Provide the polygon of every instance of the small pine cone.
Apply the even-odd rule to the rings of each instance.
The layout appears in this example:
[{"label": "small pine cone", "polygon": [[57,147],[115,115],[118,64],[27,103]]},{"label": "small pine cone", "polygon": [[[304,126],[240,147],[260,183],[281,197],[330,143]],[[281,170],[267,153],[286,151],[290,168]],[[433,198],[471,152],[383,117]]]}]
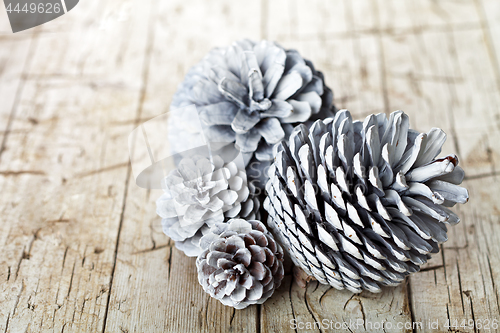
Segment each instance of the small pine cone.
[{"label": "small pine cone", "polygon": [[226,163],[217,155],[213,156],[213,163],[206,157],[196,155],[181,160],[177,168],[170,172],[164,181],[163,185],[165,193],[157,200],[157,213],[162,219],[163,232],[176,242],[176,246],[188,256],[197,256],[201,251],[199,244],[200,238],[215,224],[237,216],[242,213],[249,216],[254,212],[253,195],[249,196],[250,192],[246,179],[245,171],[239,169],[236,163],[232,162]]},{"label": "small pine cone", "polygon": [[465,176],[458,164],[458,158],[454,155],[436,159],[446,138],[445,132],[435,127],[425,134],[409,129],[409,117],[401,111],[393,112],[387,120],[386,114],[370,115],[363,122],[353,121],[348,110],[341,110],[335,117],[317,121],[308,129],[302,125],[296,127],[289,140],[276,145],[275,161],[269,170],[270,179],[266,186],[268,194],[263,206],[269,213],[268,224],[295,263],[319,281],[337,288],[360,292],[364,289],[379,293],[381,285],[395,286],[402,282],[406,275],[419,270],[420,266],[439,250],[438,244],[447,240],[447,224],[453,225],[459,222],[458,216],[446,207],[468,201],[468,190],[459,186]]},{"label": "small pine cone", "polygon": [[260,221],[254,220],[246,221],[242,219],[233,219],[225,223],[217,224],[211,228],[209,233],[202,237],[200,244],[204,250],[198,257],[196,262],[199,281],[205,291],[225,305],[241,309],[253,304],[261,304],[267,300],[280,285],[284,276],[283,261],[283,251],[280,245],[276,243],[272,235]]},{"label": "small pine cone", "polygon": [[[254,42],[249,40],[235,41],[230,47],[213,49],[197,64],[190,69],[173,98],[171,108],[175,109],[194,104],[197,108],[203,128],[204,134],[210,142],[234,142],[245,158],[246,165],[253,162],[251,170],[259,176],[272,160],[272,146],[290,133],[294,125],[313,119],[322,119],[332,114],[330,110],[333,96],[331,90],[325,86],[322,73],[315,70],[311,62],[304,59],[296,50],[286,50],[276,43],[267,41]],[[184,151],[184,144],[191,137],[196,137],[190,117],[180,117],[170,122],[169,127],[174,139],[170,141],[174,151]]]}]

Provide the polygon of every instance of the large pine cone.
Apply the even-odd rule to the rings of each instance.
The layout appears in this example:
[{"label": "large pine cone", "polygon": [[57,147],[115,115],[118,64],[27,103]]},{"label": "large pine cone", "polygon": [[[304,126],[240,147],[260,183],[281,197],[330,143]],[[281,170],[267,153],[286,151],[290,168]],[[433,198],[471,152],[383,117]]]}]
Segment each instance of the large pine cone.
[{"label": "large pine cone", "polygon": [[250,192],[251,184],[247,184],[245,171],[239,168],[236,162],[225,163],[218,155],[213,155],[213,164],[208,158],[198,155],[181,159],[177,168],[171,171],[162,184],[165,192],[157,201],[157,214],[162,217],[162,224],[164,233],[176,242],[176,246],[190,256],[196,256],[200,254],[199,240],[213,225],[235,217],[258,218],[259,203],[255,203],[256,199]]},{"label": "large pine cone", "polygon": [[[253,157],[254,166],[251,171],[262,170],[272,161],[272,145],[287,137],[295,124],[302,123],[312,118],[321,119],[329,115],[333,95],[330,89],[325,86],[322,73],[315,70],[311,62],[302,58],[296,50],[286,50],[274,42],[262,41],[257,43],[249,40],[240,40],[225,48],[215,48],[189,71],[174,96],[171,107],[178,108],[193,104],[197,107],[205,135],[210,142],[235,142],[237,147],[244,155],[247,165]],[[190,135],[196,136],[191,125],[192,119],[177,119],[170,124],[171,144],[175,151],[183,151],[183,138],[188,139]]]},{"label": "large pine cone", "polygon": [[200,244],[204,250],[198,257],[196,262],[199,281],[205,291],[225,305],[231,306],[237,309],[242,309],[252,304],[263,304],[280,285],[284,275],[283,262],[283,250],[275,241],[272,235],[261,222],[254,220],[246,221],[242,219],[231,219],[227,223],[214,225],[208,234],[202,237]]},{"label": "large pine cone", "polygon": [[436,159],[447,136],[441,129],[433,128],[426,134],[409,129],[409,117],[401,111],[393,112],[388,120],[385,114],[369,115],[363,122],[353,121],[348,110],[341,110],[334,117],[315,122],[309,130],[301,124],[295,128],[288,141],[276,145],[276,159],[269,171],[270,179],[266,186],[268,194],[263,206],[269,213],[268,224],[297,265],[321,282],[339,289],[346,288],[354,292],[360,292],[364,289],[374,292],[380,292],[380,285],[394,286],[400,283],[407,274],[418,271],[421,265],[429,259],[431,254],[439,251],[438,244],[447,240],[447,224],[453,225],[459,222],[457,215],[447,208],[457,203],[465,203],[469,199],[467,190],[459,186],[465,176],[454,154]]}]

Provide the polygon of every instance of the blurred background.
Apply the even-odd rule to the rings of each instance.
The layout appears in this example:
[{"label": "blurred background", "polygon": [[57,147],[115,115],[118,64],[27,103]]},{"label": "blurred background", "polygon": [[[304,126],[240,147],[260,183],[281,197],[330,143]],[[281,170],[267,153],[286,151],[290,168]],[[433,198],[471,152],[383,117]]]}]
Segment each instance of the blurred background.
[{"label": "blurred background", "polygon": [[[12,34],[4,7],[0,6],[0,262],[0,331],[108,331],[112,332],[197,331],[288,331],[291,318],[309,321],[365,318],[380,321],[403,322],[433,319],[499,319],[498,286],[500,282],[498,180],[496,168],[500,160],[500,2],[492,0],[373,0],[271,0],[267,1],[81,0],[72,11],[39,27]],[[213,47],[226,45],[241,38],[274,40],[286,48],[296,49],[325,74],[326,84],[332,88],[337,109],[348,108],[357,120],[373,113],[387,113],[400,109],[409,114],[412,128],[427,132],[431,127],[442,127],[449,135],[442,154],[457,153],[465,170],[471,201],[459,211],[463,223],[451,229],[441,257],[434,258],[405,284],[376,295],[339,292],[313,282],[305,291],[291,283],[291,276],[269,302],[240,311],[225,307],[205,294],[197,282],[194,260],[177,251],[163,234],[154,203],[160,192],[137,188],[131,175],[126,137],[139,124],[168,111],[171,98],[188,70]]]}]

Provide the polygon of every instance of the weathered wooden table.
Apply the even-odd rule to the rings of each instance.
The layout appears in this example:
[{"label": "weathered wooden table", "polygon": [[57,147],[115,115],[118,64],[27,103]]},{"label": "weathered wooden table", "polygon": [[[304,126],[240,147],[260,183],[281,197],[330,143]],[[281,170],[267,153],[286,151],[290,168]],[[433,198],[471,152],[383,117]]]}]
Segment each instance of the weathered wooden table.
[{"label": "weathered wooden table", "polygon": [[[3,7],[0,13],[0,231],[0,331],[11,332],[105,332],[192,332],[201,331],[240,332],[337,331],[430,331],[438,320],[438,331],[448,331],[444,324],[451,319],[452,331],[475,331],[459,325],[475,320],[477,332],[494,332],[499,323],[500,245],[499,163],[500,159],[500,4],[499,0],[386,1],[316,0],[273,1],[83,0],[70,13],[40,27],[12,35]],[[137,188],[131,175],[127,147],[127,136],[137,124],[167,111],[173,93],[189,67],[199,60],[209,49],[244,37],[277,40],[285,47],[297,49],[325,73],[328,84],[334,89],[336,106],[350,109],[357,119],[368,114],[402,109],[410,115],[412,127],[424,131],[441,126],[449,135],[443,153],[458,152],[467,177],[464,185],[470,190],[470,202],[458,209],[463,222],[449,230],[449,241],[442,246],[442,251],[400,287],[384,289],[382,294],[364,293],[357,295],[311,282],[305,290],[292,283],[290,274],[272,298],[263,305],[235,311],[210,298],[197,283],[195,260],[182,255],[162,233],[154,202],[160,193]],[[348,321],[364,324],[353,328]]]}]

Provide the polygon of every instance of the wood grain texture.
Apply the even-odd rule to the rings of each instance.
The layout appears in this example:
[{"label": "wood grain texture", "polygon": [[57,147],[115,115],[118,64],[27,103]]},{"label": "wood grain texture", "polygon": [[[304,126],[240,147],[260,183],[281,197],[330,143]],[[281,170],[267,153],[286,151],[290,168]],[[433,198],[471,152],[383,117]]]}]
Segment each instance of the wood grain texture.
[{"label": "wood grain texture", "polygon": [[[500,175],[500,2],[493,0],[430,1],[369,0],[262,0],[242,3],[232,1],[84,0],[68,14],[35,29],[17,34],[8,33],[5,11],[0,14],[0,192],[0,332],[344,332],[495,332],[493,320],[500,321],[500,205]],[[357,295],[312,282],[303,290],[287,275],[281,287],[264,305],[237,310],[223,306],[203,292],[198,284],[194,258],[185,257],[162,232],[160,219],[155,215],[155,201],[161,192],[136,187],[128,161],[127,136],[137,124],[168,111],[171,98],[187,70],[214,46],[222,46],[241,38],[267,38],[299,51],[324,73],[328,84],[333,88],[336,106],[349,109],[358,120],[371,113],[388,112],[401,109],[410,115],[412,127],[425,132],[434,126],[443,128],[449,135],[442,154],[457,153],[466,172],[471,201],[457,210],[463,222],[449,230],[449,241],[442,246],[442,251],[398,288],[385,288],[381,294],[362,293]],[[463,320],[481,321],[484,327],[444,327],[447,320],[461,324]],[[351,322],[361,324],[345,328],[338,325]],[[429,322],[439,322],[437,327],[429,327]]]}]

